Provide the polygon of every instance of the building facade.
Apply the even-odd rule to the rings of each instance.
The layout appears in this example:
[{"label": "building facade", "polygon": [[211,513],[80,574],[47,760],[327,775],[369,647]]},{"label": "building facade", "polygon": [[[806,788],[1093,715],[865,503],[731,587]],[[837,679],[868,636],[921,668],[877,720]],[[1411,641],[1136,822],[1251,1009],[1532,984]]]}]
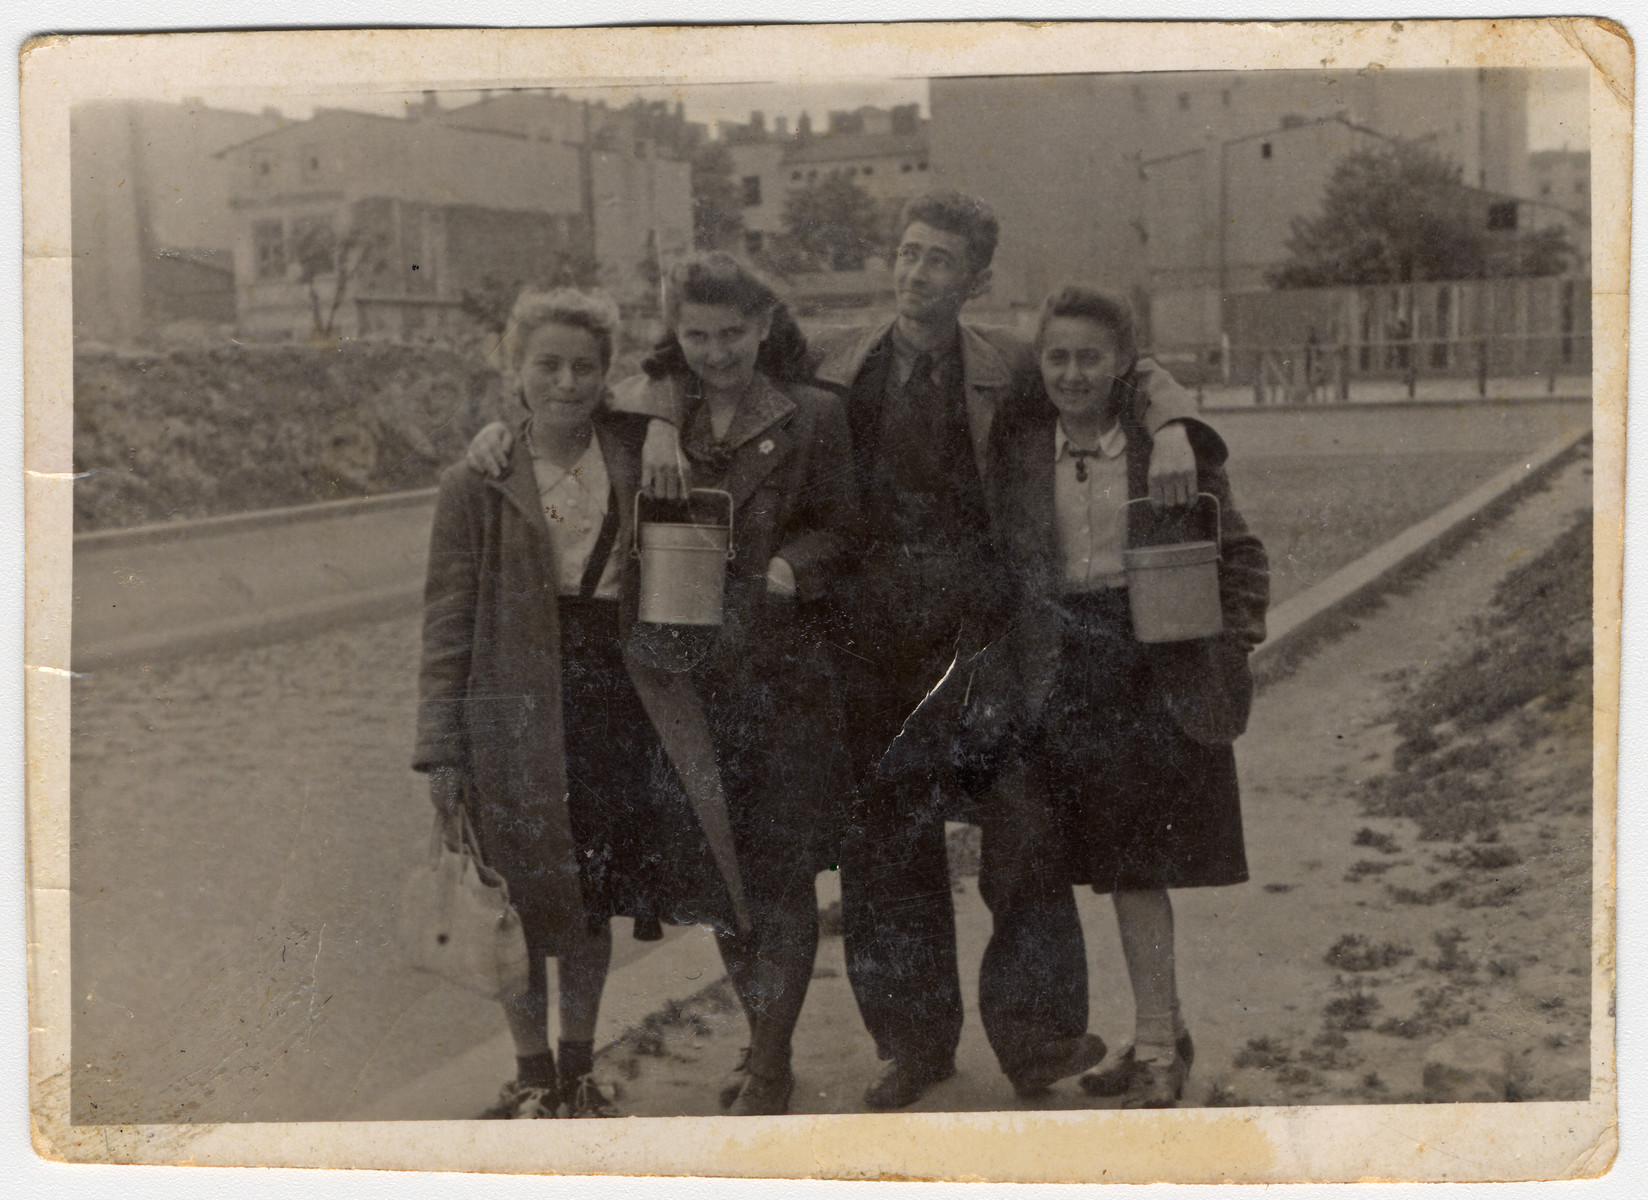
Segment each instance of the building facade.
[{"label": "building facade", "polygon": [[245,335],[262,338],[302,337],[320,330],[341,336],[438,336],[462,328],[464,293],[540,282],[587,262],[622,301],[643,302],[650,297],[660,259],[685,253],[692,237],[689,164],[659,155],[651,141],[617,141],[587,106],[552,95],[512,94],[449,110],[431,101],[400,119],[340,110],[319,110],[312,119],[247,141],[227,152],[236,182],[229,201],[237,219],[234,255],[238,322]]},{"label": "building facade", "polygon": [[178,322],[231,323],[236,319],[232,252],[237,222],[229,203],[233,168],[216,154],[224,148],[280,127],[278,113],[251,114],[210,108],[196,99],[176,104],[145,101],[98,102],[75,107],[70,116],[72,278],[75,338],[123,344]]},{"label": "building facade", "polygon": [[1499,195],[1526,196],[1528,187],[1526,75],[1518,70],[1211,72],[933,79],[929,136],[933,174],[942,182],[985,197],[1004,218],[989,304],[1008,309],[1034,305],[1063,279],[1092,279],[1132,296],[1159,340],[1218,341],[1221,294],[1263,285],[1264,272],[1284,259],[1291,220],[1315,213],[1334,166],[1344,155],[1380,137],[1415,140],[1458,163],[1466,184]]},{"label": "building facade", "polygon": [[752,113],[749,123],[722,128],[739,190],[746,253],[759,253],[770,238],[783,232],[785,207],[790,193],[831,177],[848,177],[883,208],[894,208],[931,186],[926,122],[920,119],[917,105],[906,105],[887,110],[870,106],[830,113],[824,132],[814,132],[804,113],[794,133],[781,118],[770,129],[762,113]]}]

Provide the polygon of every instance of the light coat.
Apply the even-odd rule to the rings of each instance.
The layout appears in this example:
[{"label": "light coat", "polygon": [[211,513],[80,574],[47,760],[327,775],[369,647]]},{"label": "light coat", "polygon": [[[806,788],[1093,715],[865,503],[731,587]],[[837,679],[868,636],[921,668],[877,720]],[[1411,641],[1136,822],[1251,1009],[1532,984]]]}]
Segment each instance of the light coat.
[{"label": "light coat", "polygon": [[[487,861],[506,875],[516,902],[533,904],[554,929],[581,936],[586,922],[569,811],[563,738],[556,554],[545,520],[525,436],[517,429],[506,470],[500,478],[485,477],[459,462],[442,476],[431,536],[414,768],[457,767],[469,785],[471,810]],[[627,661],[630,678],[691,803],[742,924],[746,915],[724,797],[703,708],[689,678],[639,666]],[[595,431],[619,505],[620,523],[614,552],[623,555],[621,612],[626,629],[634,620],[638,582],[636,565],[623,548],[629,547],[644,422],[603,411],[596,416]]]}]

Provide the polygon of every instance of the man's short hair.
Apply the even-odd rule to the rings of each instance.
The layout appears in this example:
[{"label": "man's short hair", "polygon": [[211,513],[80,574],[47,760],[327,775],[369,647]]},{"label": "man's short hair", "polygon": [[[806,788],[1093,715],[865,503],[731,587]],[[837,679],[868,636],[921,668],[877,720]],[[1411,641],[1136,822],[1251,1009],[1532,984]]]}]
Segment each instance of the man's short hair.
[{"label": "man's short hair", "polygon": [[952,190],[935,190],[913,197],[902,209],[898,229],[900,239],[911,224],[919,221],[941,231],[962,236],[966,239],[968,269],[975,273],[986,269],[992,261],[999,237],[999,222],[991,209],[983,200]]}]

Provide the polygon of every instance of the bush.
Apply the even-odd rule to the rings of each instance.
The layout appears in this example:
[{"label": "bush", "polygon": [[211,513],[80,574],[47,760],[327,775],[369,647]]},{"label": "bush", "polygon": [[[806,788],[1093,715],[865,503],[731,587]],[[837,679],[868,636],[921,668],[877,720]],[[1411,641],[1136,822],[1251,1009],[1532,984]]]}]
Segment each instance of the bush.
[{"label": "bush", "polygon": [[75,364],[75,525],[78,532],[431,487],[481,424],[504,411],[498,375],[482,360],[440,347],[348,342],[333,348],[261,346],[182,349],[146,357],[106,354],[78,355]]}]

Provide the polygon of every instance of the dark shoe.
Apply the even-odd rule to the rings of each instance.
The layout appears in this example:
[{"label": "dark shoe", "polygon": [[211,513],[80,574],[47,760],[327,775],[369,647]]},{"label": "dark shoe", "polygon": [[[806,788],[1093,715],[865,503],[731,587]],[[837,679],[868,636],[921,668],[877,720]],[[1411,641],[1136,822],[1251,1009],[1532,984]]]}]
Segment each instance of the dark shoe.
[{"label": "dark shoe", "polygon": [[559,1115],[559,1103],[553,1088],[524,1085],[512,1079],[502,1087],[497,1102],[481,1114],[481,1119],[533,1119],[554,1118]]},{"label": "dark shoe", "polygon": [[1087,1071],[1104,1059],[1107,1049],[1105,1044],[1096,1034],[1085,1034],[1077,1038],[1060,1039],[1046,1045],[1024,1065],[1009,1076],[1019,1098],[1029,1098],[1042,1094],[1056,1081]]},{"label": "dark shoe", "polygon": [[601,1089],[592,1075],[585,1074],[569,1084],[564,1092],[568,1118],[615,1118],[623,1115],[614,1105],[612,1101]]},{"label": "dark shoe", "polygon": [[730,1107],[730,1115],[743,1116],[783,1115],[787,1112],[794,1085],[793,1073],[787,1070],[778,1077],[766,1077],[747,1071],[744,1084]]},{"label": "dark shoe", "polygon": [[738,1058],[735,1064],[723,1078],[718,1091],[718,1101],[722,1109],[729,1109],[737,1099],[749,1076],[750,1046],[740,1048]]},{"label": "dark shoe", "polygon": [[894,1059],[889,1062],[880,1075],[866,1090],[864,1097],[866,1104],[875,1109],[893,1109],[905,1107],[919,1099],[934,1085],[952,1076],[956,1072],[953,1057],[938,1063],[920,1063],[905,1059]]},{"label": "dark shoe", "polygon": [[[1091,1072],[1082,1076],[1078,1084],[1086,1094],[1099,1097],[1112,1097],[1126,1095],[1130,1088],[1135,1058],[1135,1048],[1130,1045],[1116,1057],[1108,1068],[1101,1072]],[[1194,1045],[1189,1032],[1185,1031],[1176,1040],[1174,1049],[1177,1059],[1182,1062],[1187,1076],[1195,1056]]]},{"label": "dark shoe", "polygon": [[1182,1096],[1189,1067],[1183,1058],[1174,1053],[1167,1057],[1167,1049],[1163,1048],[1163,1057],[1146,1059],[1135,1055],[1129,1086],[1123,1098],[1122,1107],[1129,1109],[1173,1108]]}]

